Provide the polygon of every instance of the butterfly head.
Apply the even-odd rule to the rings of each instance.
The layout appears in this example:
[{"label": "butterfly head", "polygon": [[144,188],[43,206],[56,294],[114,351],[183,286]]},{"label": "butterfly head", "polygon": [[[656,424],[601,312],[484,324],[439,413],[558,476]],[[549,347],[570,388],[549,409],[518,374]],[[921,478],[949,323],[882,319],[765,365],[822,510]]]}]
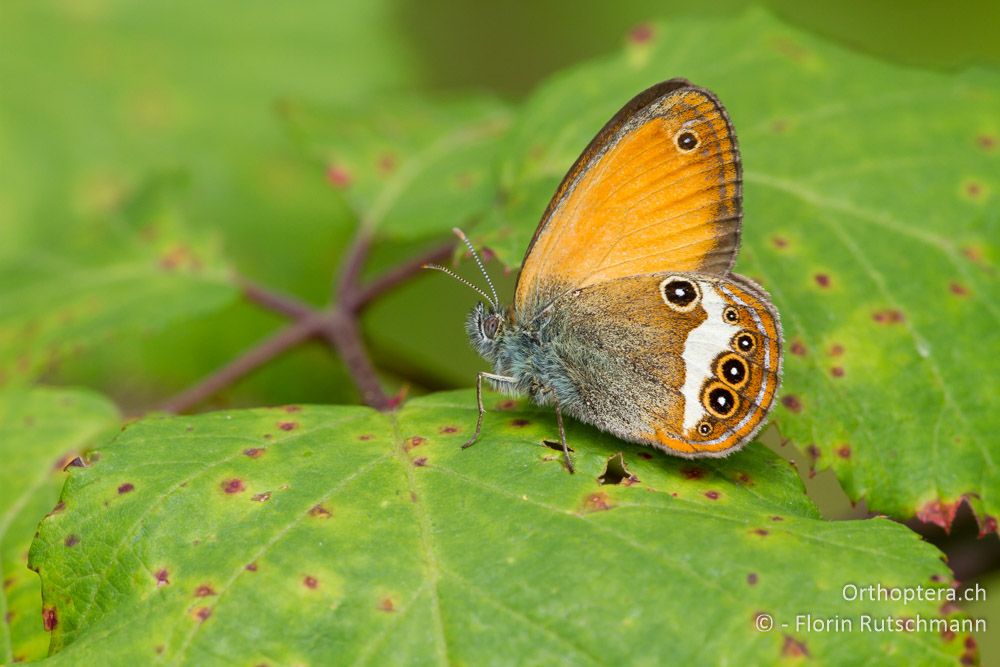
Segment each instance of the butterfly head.
[{"label": "butterfly head", "polygon": [[489,360],[495,360],[499,345],[504,335],[506,326],[506,317],[502,310],[495,305],[478,302],[467,318],[466,327],[467,334],[473,346],[480,355]]}]

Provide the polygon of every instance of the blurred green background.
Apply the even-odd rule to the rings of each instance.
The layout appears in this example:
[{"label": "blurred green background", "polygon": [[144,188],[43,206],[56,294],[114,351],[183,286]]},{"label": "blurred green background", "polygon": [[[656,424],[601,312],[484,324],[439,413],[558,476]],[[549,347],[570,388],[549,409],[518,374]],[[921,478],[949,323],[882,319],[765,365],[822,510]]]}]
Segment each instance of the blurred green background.
[{"label": "blurred green background", "polygon": [[[0,6],[0,265],[0,289],[21,279],[20,270],[96,266],[131,250],[130,235],[148,230],[143,217],[168,218],[242,275],[321,306],[328,300],[337,263],[358,221],[319,168],[297,148],[276,111],[289,101],[354,109],[375,96],[405,92],[494,94],[516,103],[549,75],[577,62],[617,49],[635,24],[685,15],[721,15],[742,11],[749,3],[728,0],[702,5],[672,1],[465,3],[452,0],[337,2],[235,0],[157,2],[8,0]],[[143,412],[223,364],[282,325],[281,319],[239,299],[219,311],[208,307],[135,336],[108,338],[86,355],[71,355],[47,367],[44,382],[88,385],[114,398],[128,414]],[[948,69],[969,65],[1000,66],[1000,4],[984,2],[780,2],[762,3],[785,21],[854,49],[909,66]],[[426,275],[391,294],[366,313],[364,326],[375,360],[391,391],[405,385],[413,392],[469,385],[481,364],[467,346],[460,322],[474,300],[465,288],[438,275]],[[212,399],[208,407],[304,402],[331,403],[358,400],[339,362],[319,343],[299,348]],[[407,243],[377,245],[369,269],[373,273],[415,253]],[[506,276],[501,287],[509,295],[513,276]],[[984,655],[1000,653],[986,645]]]},{"label": "blurred green background", "polygon": [[[353,106],[381,91],[471,91],[495,93],[516,101],[558,69],[619,47],[629,29],[642,21],[694,13],[719,15],[742,10],[747,3],[727,1],[694,7],[683,2],[557,3],[464,3],[451,1],[138,3],[108,0],[44,1],[4,2],[0,16],[0,258],[33,255],[39,264],[68,262],[115,250],[110,221],[141,192],[169,187],[169,205],[185,224],[212,239],[240,273],[318,304],[327,300],[334,267],[356,221],[318,170],[295,150],[274,110],[283,100]],[[280,325],[279,319],[239,302],[218,312],[99,348],[96,354],[64,361],[49,371],[48,381],[94,385],[134,413],[181,389]],[[788,22],[884,58],[917,66],[951,68],[970,63],[1000,65],[1000,43],[990,32],[1000,21],[997,3],[787,2],[764,3]],[[439,276],[427,276],[379,303],[366,317],[366,328],[385,375],[403,374],[415,390],[468,383],[479,364],[464,342],[460,322],[471,296]],[[355,399],[337,361],[318,345],[294,352],[215,399],[214,405],[240,405],[296,401],[334,402]],[[413,252],[409,247],[379,247],[372,264],[375,269]]]}]

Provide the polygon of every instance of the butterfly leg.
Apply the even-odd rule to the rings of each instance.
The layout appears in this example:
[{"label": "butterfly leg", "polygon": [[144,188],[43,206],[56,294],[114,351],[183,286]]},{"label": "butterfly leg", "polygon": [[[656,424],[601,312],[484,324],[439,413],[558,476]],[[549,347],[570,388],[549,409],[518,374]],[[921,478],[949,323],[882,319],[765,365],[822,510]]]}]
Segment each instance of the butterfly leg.
[{"label": "butterfly leg", "polygon": [[474,434],[471,438],[462,445],[462,449],[472,446],[480,437],[485,410],[482,397],[482,384],[484,378],[492,380],[502,385],[507,384],[513,386],[516,381],[513,377],[504,376],[485,372],[480,372],[477,376],[476,392],[478,411],[478,416]]},{"label": "butterfly leg", "polygon": [[566,438],[562,414],[560,406],[557,399],[554,402],[556,416],[560,439],[560,443],[563,450],[565,463],[570,474],[573,474],[575,471],[570,454]]}]

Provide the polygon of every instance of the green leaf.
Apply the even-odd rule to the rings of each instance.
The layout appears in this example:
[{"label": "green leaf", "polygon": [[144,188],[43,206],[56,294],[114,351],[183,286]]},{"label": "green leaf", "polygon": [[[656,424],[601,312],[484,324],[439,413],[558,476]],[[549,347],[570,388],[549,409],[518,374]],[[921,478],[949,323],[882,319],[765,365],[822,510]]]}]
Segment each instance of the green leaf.
[{"label": "green leaf", "polygon": [[[0,258],[34,261],[54,256],[89,261],[116,236],[106,221],[149,176],[171,168],[184,171],[190,186],[175,197],[187,220],[223,240],[227,261],[243,275],[317,304],[328,299],[336,260],[348,242],[355,220],[316,168],[293,150],[274,113],[275,100],[285,96],[325,104],[349,104],[381,90],[413,85],[420,62],[402,37],[392,0],[326,3],[246,3],[241,0],[161,4],[110,0],[97,2],[45,3],[17,0],[5,4],[0,22],[0,188]],[[253,305],[238,303],[224,310],[176,320],[151,337],[119,339],[62,362],[46,379],[56,383],[97,387],[138,412],[181,390],[275,330],[282,322]],[[336,362],[317,346],[285,357],[227,393],[224,400],[240,404],[272,404],[289,398],[350,401],[353,392]],[[197,288],[190,297],[193,308],[205,301]],[[0,276],[0,291],[8,290],[7,274]]]},{"label": "green leaf", "polygon": [[0,619],[0,663],[35,660],[46,656],[49,638],[43,628],[40,585],[37,576],[26,568],[28,549],[39,521],[55,504],[65,477],[63,466],[88,446],[108,435],[118,425],[118,415],[114,406],[96,394],[83,391],[36,388],[25,391],[8,390],[0,393],[0,539]]},{"label": "green leaf", "polygon": [[32,256],[0,265],[0,283],[6,287],[0,295],[0,383],[31,380],[67,356],[76,355],[95,345],[114,344],[124,334],[153,331],[170,323],[217,309],[231,301],[237,293],[223,265],[192,246],[180,244],[167,248],[139,253],[112,263],[91,264],[49,263]]},{"label": "green leaf", "polygon": [[325,168],[330,183],[344,194],[366,226],[391,238],[410,239],[432,236],[459,225],[469,225],[491,207],[496,190],[495,174],[490,170],[509,122],[509,113],[497,99],[468,99],[436,103],[414,98],[384,98],[350,110],[329,111],[289,102],[281,107],[289,129],[307,154]]},{"label": "green leaf", "polygon": [[[467,391],[415,399],[394,415],[357,407],[292,407],[143,420],[130,426],[87,468],[73,470],[62,497],[66,510],[45,519],[29,559],[42,576],[45,608],[56,623],[53,638],[54,660],[77,664],[133,664],[158,658],[176,664],[424,664],[548,664],[568,660],[579,664],[768,663],[805,652],[820,663],[846,663],[858,655],[892,655],[903,663],[952,664],[964,650],[964,632],[950,639],[936,633],[809,633],[795,628],[795,614],[858,618],[861,614],[938,617],[939,603],[853,602],[842,599],[845,583],[945,587],[951,576],[938,551],[901,525],[886,519],[834,522],[821,520],[789,465],[764,448],[753,447],[725,460],[695,464],[615,440],[586,427],[569,424],[578,474],[568,475],[558,453],[542,443],[555,436],[553,414],[491,399],[482,439],[472,449],[459,449],[475,422],[474,395]],[[780,625],[772,632],[755,632],[754,621],[766,612]]]},{"label": "green leaf", "polygon": [[638,30],[622,54],[561,73],[532,96],[511,131],[500,170],[504,204],[481,229],[480,237],[509,265],[518,265],[540,216],[565,171],[607,119],[635,93],[660,80],[681,75],[716,92],[730,111],[742,149],[746,173],[743,248],[736,269],[766,285],[781,312],[788,341],[783,395],[774,417],[784,432],[815,454],[817,467],[833,466],[853,500],[865,499],[871,509],[899,517],[921,516],[948,526],[960,499],[968,499],[986,530],[995,530],[1000,508],[1000,452],[996,447],[1000,416],[992,401],[1000,392],[1000,363],[983,342],[995,340],[998,321],[996,270],[1000,184],[1000,74],[982,71],[946,74],[902,68],[849,52],[783,25],[761,11],[729,20],[676,20],[648,32]]}]

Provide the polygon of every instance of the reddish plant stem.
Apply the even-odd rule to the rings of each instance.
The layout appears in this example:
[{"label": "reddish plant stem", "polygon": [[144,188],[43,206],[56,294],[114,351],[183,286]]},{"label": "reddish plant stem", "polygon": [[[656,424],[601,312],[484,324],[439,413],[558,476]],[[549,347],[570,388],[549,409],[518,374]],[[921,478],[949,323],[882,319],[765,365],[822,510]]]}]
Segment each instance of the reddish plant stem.
[{"label": "reddish plant stem", "polygon": [[241,276],[237,276],[236,280],[246,298],[251,301],[267,309],[293,319],[301,319],[317,313],[315,308],[293,297],[276,292]]},{"label": "reddish plant stem", "polygon": [[335,288],[336,302],[326,309],[317,309],[295,298],[270,289],[242,277],[236,279],[248,301],[294,320],[291,325],[259,343],[239,357],[160,405],[161,410],[177,413],[188,411],[288,350],[315,336],[320,336],[339,354],[366,404],[382,411],[391,407],[391,400],[384,392],[361,335],[358,315],[368,304],[412,277],[428,262],[438,262],[448,258],[453,250],[452,243],[437,246],[386,272],[366,285],[360,285],[360,276],[372,242],[370,234],[361,230],[348,250]]},{"label": "reddish plant stem", "polygon": [[163,411],[173,413],[182,413],[190,410],[228,386],[245,377],[264,364],[321,332],[324,325],[324,317],[316,312],[300,319],[252,347],[243,354],[206,377],[194,385],[162,403],[158,408]]},{"label": "reddish plant stem", "polygon": [[346,305],[356,312],[363,310],[368,304],[405,281],[420,271],[425,264],[430,263],[441,262],[449,258],[454,250],[454,243],[446,243],[431,249],[396,267],[387,271],[364,286],[355,291]]},{"label": "reddish plant stem", "polygon": [[343,309],[337,307],[326,320],[321,333],[330,345],[338,351],[349,373],[361,394],[364,403],[379,410],[385,410],[391,408],[391,401],[382,388],[375,369],[371,361],[361,335],[357,319]]}]

